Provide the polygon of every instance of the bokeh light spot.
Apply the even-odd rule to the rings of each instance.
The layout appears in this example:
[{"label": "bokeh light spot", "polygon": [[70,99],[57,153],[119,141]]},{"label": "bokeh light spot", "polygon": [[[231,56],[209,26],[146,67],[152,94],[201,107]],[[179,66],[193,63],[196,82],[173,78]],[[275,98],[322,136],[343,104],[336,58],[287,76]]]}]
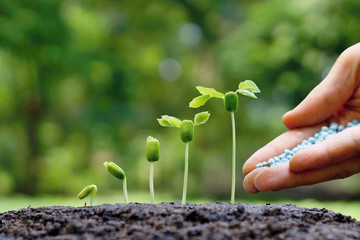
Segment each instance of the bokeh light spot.
[{"label": "bokeh light spot", "polygon": [[159,64],[159,73],[160,77],[167,81],[174,81],[178,79],[180,77],[182,70],[181,64],[175,59],[168,58],[164,60]]},{"label": "bokeh light spot", "polygon": [[197,25],[193,23],[187,23],[183,25],[182,25],[178,32],[179,38],[180,41],[184,44],[190,46],[195,46],[200,43],[200,42],[202,38],[202,32],[201,28]]}]

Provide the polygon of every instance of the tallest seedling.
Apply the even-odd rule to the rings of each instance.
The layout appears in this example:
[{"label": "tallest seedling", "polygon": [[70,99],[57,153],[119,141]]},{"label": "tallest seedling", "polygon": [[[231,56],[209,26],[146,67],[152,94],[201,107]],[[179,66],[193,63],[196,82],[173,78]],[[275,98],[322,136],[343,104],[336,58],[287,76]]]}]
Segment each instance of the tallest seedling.
[{"label": "tallest seedling", "polygon": [[193,108],[197,108],[204,105],[210,98],[219,98],[224,100],[225,109],[231,113],[232,127],[232,139],[233,143],[232,156],[232,176],[231,199],[231,203],[234,204],[235,202],[235,193],[236,171],[236,139],[235,122],[235,118],[234,114],[238,109],[238,97],[237,93],[241,94],[245,96],[253,98],[257,98],[255,93],[260,93],[260,90],[254,82],[250,80],[245,80],[239,84],[239,88],[234,92],[231,91],[224,94],[217,91],[213,88],[208,88],[200,86],[196,86],[197,90],[203,95],[201,95],[195,98],[190,102],[189,107]]}]

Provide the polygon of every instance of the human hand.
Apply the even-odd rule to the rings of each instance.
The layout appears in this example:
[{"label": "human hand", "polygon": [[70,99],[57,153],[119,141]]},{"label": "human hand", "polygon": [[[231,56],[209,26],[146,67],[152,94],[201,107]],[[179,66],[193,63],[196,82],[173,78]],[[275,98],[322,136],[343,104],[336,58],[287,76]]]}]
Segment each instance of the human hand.
[{"label": "human hand", "polygon": [[284,133],[253,154],[245,163],[242,171],[246,175],[243,184],[245,190],[251,193],[264,192],[314,184],[334,179],[345,178],[360,172],[360,126],[349,128],[313,146],[303,149],[295,154],[288,163],[270,167],[255,168],[256,164],[266,161],[272,157],[280,155],[284,150],[293,148],[303,140],[308,138],[320,130],[321,126],[328,125],[333,122],[346,126],[347,122],[356,119],[360,120],[360,42],[345,50],[339,57],[325,79],[309,93],[307,97],[294,109],[283,116],[283,124],[291,130]]}]

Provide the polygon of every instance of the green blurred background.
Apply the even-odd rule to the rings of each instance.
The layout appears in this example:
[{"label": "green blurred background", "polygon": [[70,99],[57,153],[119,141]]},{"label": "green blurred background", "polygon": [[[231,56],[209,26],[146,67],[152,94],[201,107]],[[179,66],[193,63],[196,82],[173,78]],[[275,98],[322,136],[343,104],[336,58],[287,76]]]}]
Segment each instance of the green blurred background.
[{"label": "green blurred background", "polygon": [[190,166],[188,192],[190,200],[202,199],[227,201],[230,197],[231,171],[231,133],[230,116],[219,100],[211,100],[201,109],[190,109],[187,104],[198,95],[195,86],[213,87],[222,92],[236,89],[240,81],[248,79],[254,80],[262,91],[257,100],[240,97],[240,110],[236,113],[238,170],[237,199],[247,201],[285,199],[289,202],[298,199],[313,198],[319,200],[358,200],[360,196],[360,176],[356,175],[348,179],[277,192],[253,195],[243,192],[241,166],[250,155],[285,130],[281,120],[283,114],[295,106],[323,79],[340,53],[360,40],[360,1],[294,0],[243,1],[227,0],[100,0],[65,0],[0,0],[0,195],[10,199],[17,194],[36,196],[57,196],[74,198],[85,185],[96,184],[99,189],[98,194],[106,196],[121,188],[121,183],[107,173],[103,161],[114,161],[127,172],[129,193],[146,192],[148,188],[148,163],[145,158],[145,138],[150,135],[159,139],[161,144],[161,160],[155,164],[155,191],[166,196],[157,200],[180,200],[182,190],[184,149],[177,130],[161,128],[155,120],[163,114],[192,119],[196,112],[210,110],[211,120],[196,129],[196,136],[190,147]]}]

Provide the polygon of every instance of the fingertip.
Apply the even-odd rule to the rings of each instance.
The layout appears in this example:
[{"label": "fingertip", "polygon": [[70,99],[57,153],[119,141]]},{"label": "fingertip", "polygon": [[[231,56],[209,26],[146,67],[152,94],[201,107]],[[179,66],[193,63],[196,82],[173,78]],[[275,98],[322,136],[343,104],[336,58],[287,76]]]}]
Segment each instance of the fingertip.
[{"label": "fingertip", "polygon": [[244,164],[242,168],[243,173],[245,176],[252,172],[252,171],[256,169],[256,164],[260,163],[263,158],[261,154],[263,148],[257,150]]},{"label": "fingertip", "polygon": [[290,159],[289,164],[289,166],[290,170],[296,173],[298,173],[304,171],[304,167],[301,160],[300,156],[299,158],[300,154],[296,154]]},{"label": "fingertip", "polygon": [[286,185],[286,180],[285,182],[287,173],[288,171],[288,164],[284,164],[272,167],[269,168],[261,172],[255,176],[254,182],[255,188],[259,191],[263,192],[267,192],[281,189],[285,188],[282,186]]},{"label": "fingertip", "polygon": [[247,192],[252,193],[258,193],[259,191],[256,187],[254,183],[254,180],[257,175],[262,171],[264,170],[262,169],[256,169],[252,171],[252,172],[245,176],[244,180],[243,181],[243,187]]},{"label": "fingertip", "polygon": [[251,172],[256,169],[256,165],[263,162],[268,160],[271,157],[275,155],[273,148],[269,148],[268,145],[265,146],[257,150],[244,164],[242,169],[244,174],[244,175],[248,175]]},{"label": "fingertip", "polygon": [[245,176],[249,174],[251,171],[255,169],[255,165],[254,167],[253,164],[248,162],[249,161],[245,162],[245,163],[242,168],[243,173]]},{"label": "fingertip", "polygon": [[282,120],[284,125],[289,129],[293,129],[297,127],[296,124],[296,114],[294,114],[294,110],[290,110],[292,111],[289,111],[283,115]]},{"label": "fingertip", "polygon": [[259,192],[259,190],[257,190],[253,182],[250,182],[248,178],[245,178],[243,182],[243,187],[245,190],[246,191],[249,193],[250,193],[254,194]]}]

